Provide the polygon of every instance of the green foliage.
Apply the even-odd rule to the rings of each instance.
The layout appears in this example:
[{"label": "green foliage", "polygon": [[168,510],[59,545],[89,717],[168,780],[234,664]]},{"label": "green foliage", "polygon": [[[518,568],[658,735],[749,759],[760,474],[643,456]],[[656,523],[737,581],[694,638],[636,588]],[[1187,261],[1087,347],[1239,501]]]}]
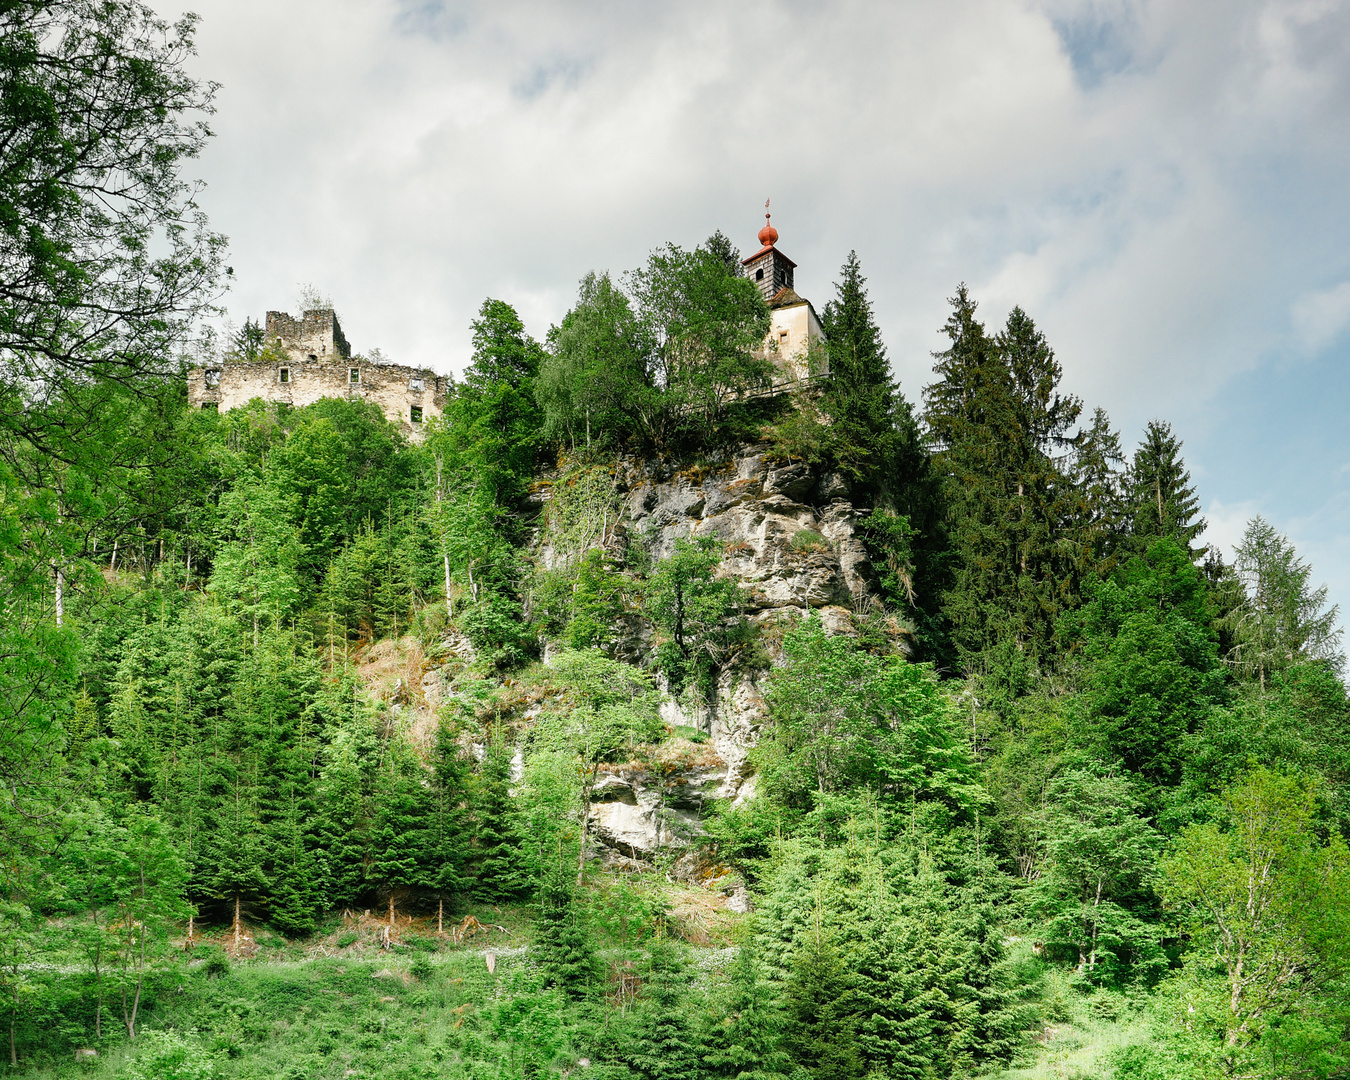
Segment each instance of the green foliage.
[{"label": "green foliage", "polygon": [[599,985],[600,965],[579,911],[574,892],[566,878],[557,873],[546,876],[539,889],[540,916],[537,924],[533,954],[545,973],[545,985],[559,989],[573,999],[589,997]]},{"label": "green foliage", "polygon": [[608,274],[597,276],[593,271],[581,280],[576,304],[549,334],[548,353],[542,363],[535,392],[544,417],[544,437],[566,447],[617,444],[640,429],[645,409],[654,397],[648,375],[654,343],[626,295],[613,284]]},{"label": "green foliage", "polygon": [[205,146],[215,84],[198,82],[185,71],[198,20],[190,14],[171,26],[135,0],[99,4],[24,0],[0,11],[0,84],[6,88],[0,106],[0,205],[5,206],[0,276],[8,284],[0,308],[0,324],[6,328],[0,352],[0,438],[9,457],[17,439],[63,462],[98,461],[121,436],[102,437],[106,423],[122,420],[125,388],[177,398],[156,376],[170,375],[195,317],[211,310],[224,245],[196,203],[196,187],[180,170]]},{"label": "green foliage", "polygon": [[836,296],[825,305],[821,319],[830,376],[822,405],[831,418],[830,431],[836,461],[855,476],[870,478],[873,491],[882,488],[884,471],[896,453],[903,432],[897,430],[897,419],[907,419],[894,381],[855,250],[850,252],[840,272],[840,279],[835,285]]},{"label": "green foliage", "polygon": [[792,1063],[781,1046],[785,1018],[754,949],[747,945],[741,945],[733,971],[729,996],[722,1009],[723,1018],[704,1035],[707,1048],[704,1060],[709,1077],[729,1080],[770,1080],[788,1075]]},{"label": "green foliage", "polygon": [[644,609],[665,639],[657,650],[657,663],[667,679],[671,692],[677,694],[691,681],[704,696],[709,692],[716,669],[724,661],[730,638],[729,622],[740,610],[740,590],[735,582],[712,576],[721,561],[713,537],[692,540],[676,539],[674,553],[654,569],[646,589]]},{"label": "green foliage", "polygon": [[218,1059],[195,1040],[170,1030],[147,1032],[138,1051],[122,1074],[128,1080],[213,1080],[220,1075]]},{"label": "green foliage", "polygon": [[931,670],[893,658],[880,658],[857,650],[847,637],[828,635],[814,617],[789,630],[783,642],[786,664],[773,674],[766,695],[774,722],[772,740],[761,756],[769,790],[789,805],[809,809],[830,793],[860,788],[897,801],[937,800],[971,813],[985,798],[976,781],[968,750],[956,737],[950,711]]},{"label": "green foliage", "polygon": [[791,550],[803,553],[809,553],[830,550],[830,544],[820,533],[810,529],[802,529],[794,533],[789,543]]},{"label": "green foliage", "polygon": [[1200,502],[1180,454],[1182,445],[1166,422],[1154,420],[1148,423],[1144,437],[1136,451],[1127,476],[1127,498],[1132,521],[1131,527],[1136,548],[1147,548],[1157,538],[1168,538],[1182,546],[1193,559],[1199,554],[1189,545],[1205,528],[1205,520],[1199,517]]},{"label": "green foliage", "polygon": [[680,998],[688,978],[687,964],[678,947],[668,939],[662,938],[652,942],[643,972],[646,1001],[639,1010],[627,1059],[632,1071],[646,1080],[696,1080],[700,1073],[697,1039],[688,1015],[680,1006]]},{"label": "green foliage", "polygon": [[549,335],[549,351],[541,368],[535,396],[544,413],[545,436],[563,447],[612,446],[633,440],[667,453],[689,440],[706,446],[745,433],[738,419],[738,396],[769,381],[773,363],[758,355],[769,327],[768,310],[754,285],[728,265],[728,245],[720,242],[688,251],[672,244],[652,252],[645,266],[625,276],[622,290],[606,275],[589,274],[582,280],[576,305]]},{"label": "green foliage", "polygon": [[850,1080],[863,1074],[862,1054],[857,1039],[857,1008],[850,978],[838,953],[828,941],[817,932],[808,939],[793,961],[790,978],[785,989],[785,1009],[788,1020],[783,1045],[791,1057],[814,1080]]},{"label": "green foliage", "polygon": [[519,898],[528,887],[521,853],[522,841],[516,822],[516,812],[509,790],[512,753],[501,731],[496,731],[488,744],[485,758],[475,779],[474,816],[474,851],[470,867],[474,878],[473,895],[482,900],[510,900]]},{"label": "green foliage", "polygon": [[1186,1025],[1195,1053],[1230,1074],[1291,1075],[1270,1066],[1289,1053],[1292,1061],[1325,1061],[1334,1054],[1346,1017],[1337,1007],[1337,995],[1319,996],[1350,976],[1350,857],[1344,839],[1335,833],[1323,844],[1315,833],[1317,786],[1257,767],[1224,793],[1220,820],[1186,827],[1161,863],[1165,897],[1183,913],[1192,948],[1172,990],[1192,1020]]},{"label": "green foliage", "polygon": [[1232,658],[1243,672],[1256,677],[1263,689],[1271,673],[1303,662],[1324,660],[1338,670],[1345,662],[1340,650],[1341,630],[1337,627],[1338,607],[1326,607],[1327,586],[1313,589],[1309,585],[1312,568],[1298,557],[1293,545],[1259,515],[1250,521],[1236,549],[1234,570],[1246,593],[1246,602],[1237,607],[1226,620],[1233,634]]},{"label": "green foliage", "polygon": [[1002,332],[990,338],[975,316],[975,305],[963,284],[951,302],[953,310],[944,329],[951,346],[937,355],[936,382],[925,388],[925,421],[935,449],[935,466],[946,478],[945,496],[952,547],[952,577],[941,602],[966,669],[985,672],[995,665],[994,654],[1002,647],[1015,647],[1033,668],[1051,659],[1057,618],[1066,608],[1074,575],[1073,561],[1060,539],[1073,502],[1073,484],[1059,464],[1082,406],[1078,399],[1058,392],[1061,369],[1044,337],[1020,308],[1013,309]]},{"label": "green foliage", "polygon": [[875,512],[866,519],[861,530],[874,557],[883,591],[889,601],[897,606],[914,604],[916,600],[914,563],[917,535],[908,517],[883,510]]},{"label": "green foliage", "polygon": [[1087,664],[1083,702],[1086,713],[1083,738],[1102,760],[1119,760],[1129,769],[1154,782],[1174,782],[1179,778],[1185,737],[1199,728],[1209,708],[1223,700],[1224,687],[1213,634],[1208,626],[1204,580],[1183,548],[1167,539],[1155,541],[1144,557],[1135,557],[1110,579],[1091,586],[1087,603],[1064,622],[1066,634],[1080,643]]},{"label": "green foliage", "polygon": [[1085,769],[1073,769],[1047,783],[1041,826],[1045,841],[1044,870],[1035,885],[1033,905],[1044,921],[1042,933],[1049,955],[1070,959],[1087,978],[1110,980],[1130,972],[1146,978],[1158,975],[1163,964],[1156,926],[1140,917],[1150,915],[1148,885],[1154,874],[1161,838],[1144,818],[1141,805],[1123,777]]},{"label": "green foliage", "polygon": [[537,570],[531,611],[543,631],[562,640],[571,649],[581,649],[612,645],[621,629],[618,622],[634,601],[633,587],[603,546],[610,541],[620,518],[611,470],[603,465],[580,465],[569,469],[551,486],[551,496],[545,511],[545,541],[551,551],[554,570]]},{"label": "green foliage", "polygon": [[433,882],[436,864],[432,813],[433,799],[424,769],[397,741],[388,747],[382,769],[377,777],[371,804],[370,854],[366,866],[367,878],[388,894],[389,910],[392,920],[397,892],[410,887],[430,886]]}]

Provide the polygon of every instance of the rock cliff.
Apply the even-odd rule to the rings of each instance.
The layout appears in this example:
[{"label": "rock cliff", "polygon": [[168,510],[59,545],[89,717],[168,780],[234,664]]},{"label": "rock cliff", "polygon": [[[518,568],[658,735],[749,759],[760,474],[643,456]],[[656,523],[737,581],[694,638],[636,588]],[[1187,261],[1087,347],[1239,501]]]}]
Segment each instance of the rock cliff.
[{"label": "rock cliff", "polygon": [[[875,575],[857,528],[862,517],[844,477],[801,464],[774,462],[763,445],[750,445],[713,464],[686,469],[648,460],[620,459],[613,472],[616,520],[603,529],[600,541],[618,557],[633,543],[643,546],[653,563],[671,555],[679,538],[715,537],[723,552],[718,574],[741,584],[746,616],[761,626],[760,639],[771,662],[779,659],[782,626],[815,611],[830,632],[854,633],[855,619],[875,608]],[[709,798],[745,800],[755,789],[747,760],[767,711],[759,684],[766,671],[734,666],[720,672],[714,693],[706,700],[664,698],[662,714],[668,724],[699,729],[709,738],[704,751],[677,765],[675,774],[635,766],[615,768],[598,788],[592,816],[594,835],[610,848],[612,857],[639,860],[681,844],[698,831],[701,811]],[[636,664],[650,659],[651,641],[637,627],[622,652]],[[546,535],[541,538],[539,557],[548,566],[557,558]],[[893,627],[897,649],[905,646],[899,625]]]}]

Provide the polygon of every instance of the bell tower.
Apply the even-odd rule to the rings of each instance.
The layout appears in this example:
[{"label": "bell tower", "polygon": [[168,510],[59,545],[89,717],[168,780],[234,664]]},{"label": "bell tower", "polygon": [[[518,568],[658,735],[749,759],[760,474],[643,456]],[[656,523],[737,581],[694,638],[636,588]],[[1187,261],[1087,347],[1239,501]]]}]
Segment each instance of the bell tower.
[{"label": "bell tower", "polygon": [[762,350],[756,354],[773,360],[780,373],[779,381],[785,384],[828,373],[828,359],[821,346],[824,336],[818,318],[810,302],[795,292],[794,284],[795,263],[775,247],[779,234],[770,221],[769,204],[766,199],[765,225],[757,235],[762,248],[741,262],[742,273],[756,285],[769,308],[770,328]]},{"label": "bell tower", "polygon": [[779,234],[770,222],[769,200],[766,200],[765,226],[758,232],[758,239],[762,246],[757,252],[742,261],[742,273],[755,283],[765,301],[770,303],[781,290],[793,288],[795,263],[775,247]]}]

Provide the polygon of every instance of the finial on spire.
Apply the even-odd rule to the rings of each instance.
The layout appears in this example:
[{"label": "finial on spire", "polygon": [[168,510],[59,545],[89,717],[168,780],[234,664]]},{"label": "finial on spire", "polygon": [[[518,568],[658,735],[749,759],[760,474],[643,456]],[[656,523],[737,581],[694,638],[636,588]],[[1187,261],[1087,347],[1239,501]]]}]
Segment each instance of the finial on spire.
[{"label": "finial on spire", "polygon": [[770,222],[770,199],[766,198],[765,206],[766,210],[765,216],[766,220],[766,225],[759,231],[758,238],[761,244],[765,247],[772,247],[776,242],[778,238],[778,234],[777,230],[773,228]]}]

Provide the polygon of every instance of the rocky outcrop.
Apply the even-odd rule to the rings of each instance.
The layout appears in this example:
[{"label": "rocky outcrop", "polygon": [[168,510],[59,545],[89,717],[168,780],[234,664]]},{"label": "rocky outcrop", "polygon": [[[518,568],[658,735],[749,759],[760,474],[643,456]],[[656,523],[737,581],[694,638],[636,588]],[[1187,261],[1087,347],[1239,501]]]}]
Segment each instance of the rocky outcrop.
[{"label": "rocky outcrop", "polygon": [[679,470],[653,462],[621,461],[614,478],[623,509],[618,535],[640,539],[655,560],[670,556],[678,538],[715,537],[724,545],[721,573],[744,586],[746,606],[752,617],[817,610],[835,630],[848,630],[852,612],[868,608],[874,574],[857,528],[861,516],[851,501],[848,482],[836,473],[818,473],[803,464],[772,464],[763,447],[745,447],[718,467]]},{"label": "rocky outcrop", "polygon": [[[652,460],[620,459],[613,468],[613,503],[591,514],[599,522],[587,542],[604,547],[621,565],[631,560],[634,547],[644,549],[652,564],[672,555],[680,538],[715,538],[722,554],[717,574],[741,585],[744,613],[759,626],[760,660],[779,661],[783,628],[797,619],[814,612],[832,633],[855,633],[855,617],[876,608],[876,577],[858,529],[862,518],[845,477],[801,464],[772,461],[766,445],[749,445],[710,465],[682,468]],[[695,745],[672,739],[664,747],[682,744],[688,759],[607,767],[595,788],[589,826],[603,858],[615,865],[645,864],[656,855],[687,851],[672,863],[677,876],[728,893],[738,887],[725,868],[702,864],[688,841],[699,833],[704,807],[713,799],[745,800],[753,796],[756,783],[748,760],[768,711],[760,686],[765,671],[735,663],[723,670],[706,698],[666,696],[660,712],[669,726],[701,731],[707,740]],[[615,634],[618,655],[637,665],[649,663],[653,641],[646,621],[634,612]],[[564,561],[545,527],[536,550],[541,566],[553,570]],[[540,506],[552,498],[552,477],[535,487]]]}]

